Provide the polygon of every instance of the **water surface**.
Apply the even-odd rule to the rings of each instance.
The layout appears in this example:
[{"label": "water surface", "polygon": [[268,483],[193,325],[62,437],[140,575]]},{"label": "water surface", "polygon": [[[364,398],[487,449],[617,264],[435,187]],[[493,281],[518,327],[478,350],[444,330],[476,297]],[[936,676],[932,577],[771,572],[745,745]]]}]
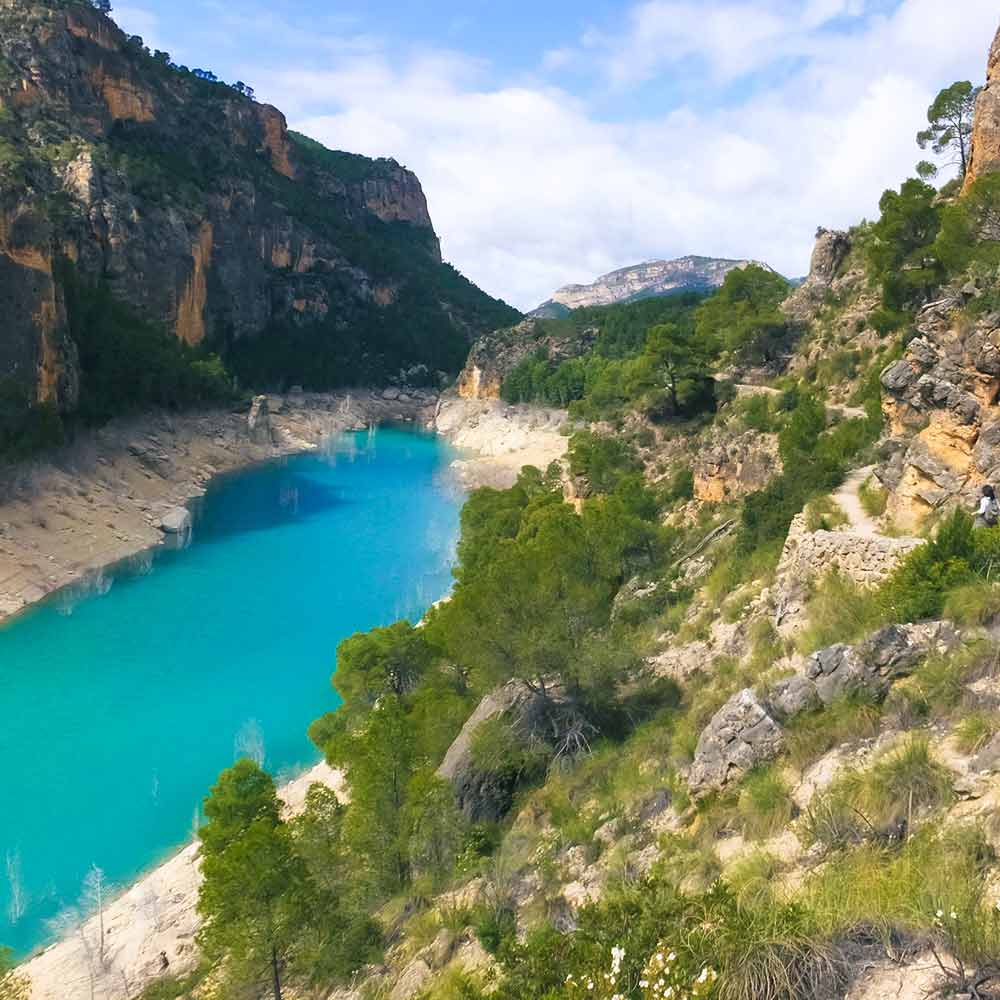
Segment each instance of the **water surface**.
[{"label": "water surface", "polygon": [[[126,883],[189,837],[200,801],[219,772],[241,753],[264,754],[266,767],[280,774],[311,764],[317,756],[305,733],[310,720],[338,705],[329,680],[340,638],[405,616],[414,620],[449,588],[460,500],[447,475],[448,447],[434,436],[387,429],[342,437],[323,455],[299,456],[219,479],[199,504],[191,547],[136,561],[87,594],[64,592],[0,630],[0,942],[24,953],[49,937],[52,917],[78,902],[87,869],[96,863],[118,884]],[[20,886],[24,905],[16,906],[13,885]]]}]

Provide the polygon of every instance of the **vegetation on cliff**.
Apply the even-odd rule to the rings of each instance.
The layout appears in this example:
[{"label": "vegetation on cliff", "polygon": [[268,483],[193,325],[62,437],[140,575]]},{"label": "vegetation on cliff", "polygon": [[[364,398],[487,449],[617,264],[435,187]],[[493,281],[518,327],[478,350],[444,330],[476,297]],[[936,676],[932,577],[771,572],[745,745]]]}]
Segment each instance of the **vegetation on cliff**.
[{"label": "vegetation on cliff", "polygon": [[0,215],[0,278],[7,296],[8,321],[0,338],[0,457],[16,457],[59,440],[59,418],[103,419],[128,408],[193,405],[228,394],[235,378],[243,389],[328,388],[409,378],[431,384],[459,369],[474,336],[518,319],[517,311],[486,295],[443,261],[417,177],[395,162],[334,151],[287,129],[280,111],[254,101],[252,87],[224,84],[207,71],[175,65],[167,52],[150,52],[138,36],[126,37],[99,7],[81,0],[20,0],[4,7],[0,63]]}]

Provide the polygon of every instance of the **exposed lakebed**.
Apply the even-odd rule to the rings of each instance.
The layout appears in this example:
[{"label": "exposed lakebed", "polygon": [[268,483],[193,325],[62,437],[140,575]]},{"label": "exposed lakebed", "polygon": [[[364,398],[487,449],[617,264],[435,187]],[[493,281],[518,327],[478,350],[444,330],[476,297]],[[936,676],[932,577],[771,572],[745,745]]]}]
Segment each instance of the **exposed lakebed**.
[{"label": "exposed lakebed", "polygon": [[190,836],[200,802],[219,771],[241,753],[264,754],[266,767],[280,774],[307,765],[317,757],[305,734],[309,721],[338,704],[329,682],[336,645],[344,636],[404,617],[415,619],[449,589],[461,498],[448,477],[449,448],[437,437],[393,429],[341,436],[323,453],[293,457],[218,480],[199,504],[191,546],[136,560],[85,591],[63,592],[0,630],[0,762],[0,941],[23,953],[51,936],[53,917],[78,904],[87,870],[96,863],[115,884],[124,884]]}]

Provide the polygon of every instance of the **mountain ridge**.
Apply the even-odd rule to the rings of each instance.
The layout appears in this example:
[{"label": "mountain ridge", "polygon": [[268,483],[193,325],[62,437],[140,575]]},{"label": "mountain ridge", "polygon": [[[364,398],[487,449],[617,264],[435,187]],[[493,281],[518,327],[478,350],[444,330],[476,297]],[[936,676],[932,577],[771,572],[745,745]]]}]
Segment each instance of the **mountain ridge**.
[{"label": "mountain ridge", "polygon": [[575,308],[635,301],[641,298],[687,291],[710,291],[719,287],[730,270],[755,264],[770,270],[767,265],[755,260],[720,258],[694,254],[690,254],[675,258],[667,259],[657,258],[615,269],[600,276],[590,283],[565,285],[555,291],[551,297],[531,312],[528,316],[542,318],[558,318]]}]

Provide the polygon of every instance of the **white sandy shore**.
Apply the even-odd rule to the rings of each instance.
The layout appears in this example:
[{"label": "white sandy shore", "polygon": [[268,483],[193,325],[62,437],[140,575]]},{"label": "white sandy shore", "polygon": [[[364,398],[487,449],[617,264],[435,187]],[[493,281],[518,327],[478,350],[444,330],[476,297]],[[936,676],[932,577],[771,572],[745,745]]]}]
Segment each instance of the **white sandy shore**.
[{"label": "white sandy shore", "polygon": [[522,468],[530,464],[544,472],[552,462],[561,460],[568,448],[568,438],[562,431],[568,420],[567,411],[522,405],[511,405],[499,400],[463,399],[448,393],[439,401],[435,418],[435,429],[465,454],[451,464],[460,482],[467,487],[490,486],[503,489],[512,486]]},{"label": "white sandy shore", "polygon": [[[146,875],[108,905],[104,914],[105,938],[105,961],[100,963],[97,944],[100,938],[98,917],[92,917],[64,939],[52,945],[21,967],[32,982],[32,1000],[125,1000],[136,997],[149,983],[165,974],[180,975],[192,970],[197,962],[196,933],[201,923],[195,907],[201,878],[197,843],[191,843]],[[322,762],[281,788],[279,794],[290,815],[302,810],[308,788],[314,783],[323,784],[344,796],[343,775]]]}]

